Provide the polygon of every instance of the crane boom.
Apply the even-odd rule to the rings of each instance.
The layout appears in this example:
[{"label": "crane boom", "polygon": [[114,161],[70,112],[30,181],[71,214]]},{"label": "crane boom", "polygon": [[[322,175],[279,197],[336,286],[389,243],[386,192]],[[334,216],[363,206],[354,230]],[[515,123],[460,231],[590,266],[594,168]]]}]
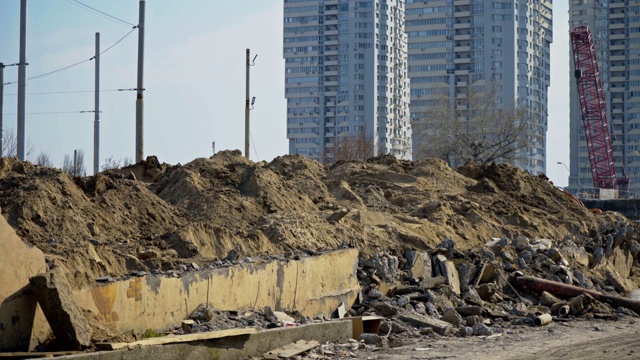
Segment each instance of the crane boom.
[{"label": "crane boom", "polygon": [[623,170],[623,176],[617,176],[615,165],[612,142],[606,110],[606,103],[601,76],[597,60],[592,34],[587,25],[575,27],[570,33],[575,71],[574,75],[576,81],[583,124],[594,186],[598,188],[609,189],[628,190],[629,180],[624,169],[624,161],[622,166]]}]

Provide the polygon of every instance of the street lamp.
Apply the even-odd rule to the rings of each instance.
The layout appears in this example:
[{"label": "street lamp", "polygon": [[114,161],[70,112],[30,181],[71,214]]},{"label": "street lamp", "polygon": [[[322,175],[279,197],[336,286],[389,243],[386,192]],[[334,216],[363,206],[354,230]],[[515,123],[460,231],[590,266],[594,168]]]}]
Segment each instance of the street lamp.
[{"label": "street lamp", "polygon": [[570,173],[570,171],[566,164],[562,162],[557,162],[557,164],[562,165],[564,166],[566,170]]}]

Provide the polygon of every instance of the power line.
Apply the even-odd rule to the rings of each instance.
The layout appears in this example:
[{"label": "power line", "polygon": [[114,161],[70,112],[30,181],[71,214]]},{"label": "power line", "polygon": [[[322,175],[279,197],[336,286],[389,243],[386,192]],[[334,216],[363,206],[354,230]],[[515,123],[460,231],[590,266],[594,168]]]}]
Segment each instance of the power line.
[{"label": "power line", "polygon": [[[64,67],[62,68],[28,78],[28,80],[32,80],[53,74],[76,66],[92,60],[96,57],[92,56],[93,57],[78,62]],[[137,27],[136,25],[135,27],[109,47],[100,53],[102,55],[121,42],[133,32]],[[17,83],[17,81],[8,82],[2,85],[9,85]]]},{"label": "power line", "polygon": [[[36,115],[53,114],[77,114],[81,113],[94,112],[92,111],[57,111],[53,112],[31,112],[26,114],[32,115]],[[2,115],[17,115],[17,113],[5,113]]]},{"label": "power line", "polygon": [[[62,91],[42,92],[38,92],[26,93],[29,95],[40,95],[59,94],[63,94],[84,93],[93,93],[96,91],[94,90],[79,90],[77,91]],[[99,92],[116,92],[123,91],[123,89],[112,89],[108,90],[99,90]],[[18,95],[15,93],[12,93],[8,94],[3,94],[6,96],[13,96]]]},{"label": "power line", "polygon": [[84,9],[85,10],[95,13],[106,18],[110,19],[123,25],[134,26],[136,26],[135,25],[122,19],[116,17],[100,10],[92,7],[81,2],[77,0],[65,0],[68,2],[73,5],[77,6]]}]

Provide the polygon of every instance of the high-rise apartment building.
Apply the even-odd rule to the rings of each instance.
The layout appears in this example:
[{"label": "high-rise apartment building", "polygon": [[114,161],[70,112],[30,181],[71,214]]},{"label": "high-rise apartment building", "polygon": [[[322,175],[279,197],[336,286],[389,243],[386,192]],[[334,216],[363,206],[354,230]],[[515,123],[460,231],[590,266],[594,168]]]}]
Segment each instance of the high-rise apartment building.
[{"label": "high-rise apartment building", "polygon": [[[547,88],[550,84],[550,45],[552,41],[552,0],[479,1],[475,0],[406,0],[406,30],[409,36],[408,69],[411,82],[411,113],[413,123],[421,122],[429,113],[429,107],[442,105],[442,91],[455,109],[465,111],[469,108],[467,96],[472,91],[495,91],[496,101],[506,106],[518,104],[527,112],[528,147],[519,154],[520,160],[515,164],[535,174],[546,172],[546,138],[548,110]],[[417,125],[413,133],[414,154],[419,153],[421,144],[428,140],[417,131]]]},{"label": "high-rise apartment building", "polygon": [[284,0],[284,18],[283,53],[285,61],[285,95],[287,102],[287,133],[290,154],[300,154],[319,161],[333,158],[333,151],[340,142],[364,132],[367,140],[373,142],[374,154],[391,154],[400,158],[411,158],[411,134],[409,104],[409,82],[407,71],[407,39],[405,31],[404,0]]},{"label": "high-rise apartment building", "polygon": [[[604,91],[607,102],[607,112],[617,174],[623,175],[623,160],[630,182],[630,191],[640,193],[640,0],[570,0],[570,29],[583,25],[588,25],[592,33]],[[589,159],[585,138],[575,80],[573,76],[574,70],[572,57],[571,67],[570,92],[570,164],[569,191],[576,193],[582,190],[587,192],[593,185]]]}]

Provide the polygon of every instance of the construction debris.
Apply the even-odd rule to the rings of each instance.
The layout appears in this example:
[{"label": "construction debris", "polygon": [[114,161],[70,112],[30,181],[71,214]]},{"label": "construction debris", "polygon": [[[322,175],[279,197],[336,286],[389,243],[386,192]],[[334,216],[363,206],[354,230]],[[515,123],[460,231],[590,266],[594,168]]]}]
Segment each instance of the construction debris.
[{"label": "construction debris", "polygon": [[[270,162],[253,163],[234,151],[223,151],[208,159],[197,159],[185,165],[168,166],[153,157],[130,167],[85,178],[71,178],[62,172],[7,158],[0,159],[0,209],[24,241],[44,251],[49,269],[68,268],[70,284],[60,285],[56,274],[50,297],[58,302],[49,304],[42,300],[44,314],[66,313],[70,319],[53,325],[55,338],[75,337],[74,349],[90,345],[90,331],[84,331],[81,322],[90,330],[100,328],[94,323],[75,315],[71,291],[131,281],[128,299],[140,301],[135,281],[148,276],[178,278],[187,283],[209,270],[276,262],[282,265],[337,249],[359,250],[359,261],[346,269],[353,274],[352,300],[334,308],[336,318],[346,317],[359,327],[350,343],[321,345],[307,351],[318,356],[352,356],[358,352],[397,346],[409,337],[470,336],[499,336],[512,328],[572,321],[576,318],[616,319],[637,316],[640,304],[633,296],[623,297],[639,286],[637,266],[640,246],[635,224],[617,213],[594,214],[562,194],[543,176],[537,177],[505,164],[468,164],[454,171],[440,160],[409,162],[382,155],[365,162],[340,162],[328,167],[298,156],[279,157]],[[157,335],[169,335],[136,343],[116,341],[124,347],[159,343],[180,336],[205,336],[213,331],[237,331],[295,326],[330,320],[325,314],[310,317],[296,313],[296,306],[252,307],[223,312],[208,303],[209,288],[193,298],[202,305],[179,313],[177,327],[162,329]],[[49,289],[49,275],[31,279],[35,289]],[[277,284],[293,294],[298,290],[298,283]],[[117,319],[113,313],[102,314],[102,326]],[[365,328],[368,319],[376,319],[375,332]]]}]

